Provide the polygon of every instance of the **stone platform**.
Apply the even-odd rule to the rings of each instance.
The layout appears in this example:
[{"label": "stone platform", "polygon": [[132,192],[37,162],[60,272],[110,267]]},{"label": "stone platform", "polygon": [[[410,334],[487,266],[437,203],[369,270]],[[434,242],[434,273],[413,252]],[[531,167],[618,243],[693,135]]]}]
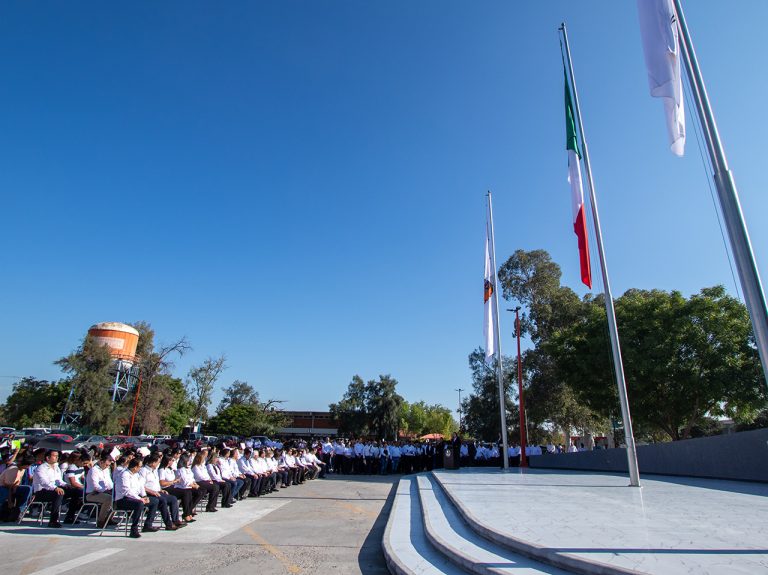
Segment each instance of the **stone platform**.
[{"label": "stone platform", "polygon": [[404,477],[399,484],[382,545],[391,572],[397,575],[427,575],[473,573],[480,575],[514,574],[519,575],[579,573],[590,574],[654,574],[659,575],[698,574],[768,574],[768,484],[644,475],[641,489],[627,487],[628,479],[621,475],[544,470],[465,469]]}]

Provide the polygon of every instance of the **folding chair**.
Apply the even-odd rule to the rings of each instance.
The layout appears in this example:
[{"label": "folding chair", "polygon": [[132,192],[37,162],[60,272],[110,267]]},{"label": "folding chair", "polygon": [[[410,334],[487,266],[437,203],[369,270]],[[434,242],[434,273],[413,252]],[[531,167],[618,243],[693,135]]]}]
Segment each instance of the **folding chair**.
[{"label": "folding chair", "polygon": [[76,516],[78,518],[80,518],[83,512],[87,509],[87,514],[83,520],[87,524],[93,518],[94,523],[97,524],[98,520],[99,508],[99,504],[94,502],[86,502],[86,494],[85,489],[83,489],[82,496],[82,504]]},{"label": "folding chair", "polygon": [[21,524],[23,520],[26,516],[30,514],[31,509],[35,506],[39,506],[40,510],[39,517],[35,518],[39,525],[43,524],[45,514],[48,510],[49,502],[41,501],[35,501],[33,494],[32,499],[22,514],[20,514],[17,524]]}]

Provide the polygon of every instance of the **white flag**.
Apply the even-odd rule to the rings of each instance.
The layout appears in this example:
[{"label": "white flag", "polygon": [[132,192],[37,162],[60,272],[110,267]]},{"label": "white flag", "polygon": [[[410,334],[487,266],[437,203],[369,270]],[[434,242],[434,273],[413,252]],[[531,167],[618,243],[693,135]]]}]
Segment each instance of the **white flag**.
[{"label": "white flag", "polygon": [[641,35],[651,96],[663,99],[671,149],[674,154],[682,156],[684,152],[685,138],[685,121],[683,101],[681,69],[681,58],[677,17],[672,0],[637,0]]},{"label": "white flag", "polygon": [[489,210],[486,226],[485,253],[484,292],[484,324],[485,358],[486,362],[490,361],[496,353],[496,334],[495,323],[497,315],[496,312],[496,278],[495,265],[491,235],[491,215]]}]

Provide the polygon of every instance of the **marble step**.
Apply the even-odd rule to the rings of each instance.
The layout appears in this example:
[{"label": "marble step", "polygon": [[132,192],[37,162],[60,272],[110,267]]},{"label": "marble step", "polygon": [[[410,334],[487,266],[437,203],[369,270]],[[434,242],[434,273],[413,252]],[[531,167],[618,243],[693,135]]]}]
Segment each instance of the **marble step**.
[{"label": "marble step", "polygon": [[453,562],[467,571],[479,575],[568,575],[573,573],[553,566],[536,561],[512,551],[486,539],[470,528],[462,518],[431,475],[416,476],[426,536],[430,543]]},{"label": "marble step", "polygon": [[501,547],[548,565],[566,570],[570,572],[582,575],[645,575],[646,572],[618,566],[587,558],[555,548],[547,547],[530,542],[503,531],[491,524],[483,523],[473,514],[471,509],[452,493],[450,486],[445,483],[445,479],[439,474],[433,474],[433,478],[440,487],[447,500],[472,530],[487,540]]},{"label": "marble step", "polygon": [[466,575],[466,572],[455,565],[429,543],[424,530],[417,483],[414,477],[408,477],[400,480],[382,541],[383,551],[390,572],[394,575]]}]

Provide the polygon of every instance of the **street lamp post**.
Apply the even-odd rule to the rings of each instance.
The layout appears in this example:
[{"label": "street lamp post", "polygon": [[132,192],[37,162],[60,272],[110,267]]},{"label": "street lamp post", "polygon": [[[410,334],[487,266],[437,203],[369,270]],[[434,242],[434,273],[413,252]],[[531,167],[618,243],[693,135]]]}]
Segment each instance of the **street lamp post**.
[{"label": "street lamp post", "polygon": [[459,401],[458,406],[459,404],[458,411],[457,409],[459,416],[459,433],[461,433],[462,425],[462,413],[461,396],[461,392],[464,391],[462,388],[457,388],[454,390],[458,392]]},{"label": "street lamp post", "polygon": [[521,306],[515,308],[506,310],[515,312],[515,323],[517,343],[517,370],[519,389],[520,435],[520,467],[524,468],[528,466],[526,454],[526,446],[527,442],[526,433],[527,426],[526,422],[522,376],[521,349],[520,339],[521,335],[519,313]]}]

